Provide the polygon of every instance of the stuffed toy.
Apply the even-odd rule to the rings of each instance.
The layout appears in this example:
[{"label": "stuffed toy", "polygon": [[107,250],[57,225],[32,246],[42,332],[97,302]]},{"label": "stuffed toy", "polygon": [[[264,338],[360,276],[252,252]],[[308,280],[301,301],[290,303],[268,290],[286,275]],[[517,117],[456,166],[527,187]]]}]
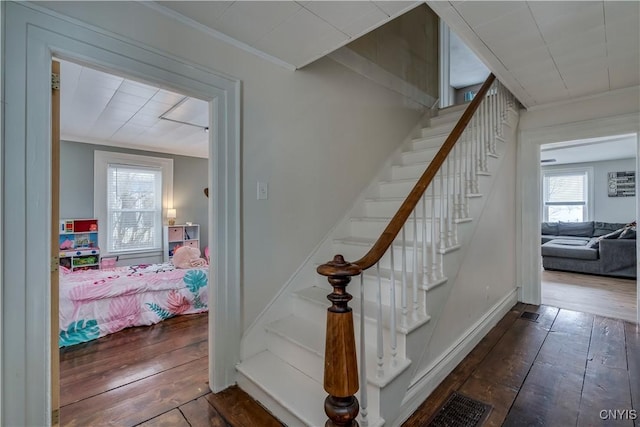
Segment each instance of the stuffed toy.
[{"label": "stuffed toy", "polygon": [[61,250],[70,249],[74,248],[74,241],[70,240],[67,238],[60,244],[60,248]]},{"label": "stuffed toy", "polygon": [[197,248],[187,246],[183,246],[175,250],[174,255],[172,260],[175,267],[180,268],[186,269],[205,266],[207,264],[206,260],[200,257],[200,250]]}]

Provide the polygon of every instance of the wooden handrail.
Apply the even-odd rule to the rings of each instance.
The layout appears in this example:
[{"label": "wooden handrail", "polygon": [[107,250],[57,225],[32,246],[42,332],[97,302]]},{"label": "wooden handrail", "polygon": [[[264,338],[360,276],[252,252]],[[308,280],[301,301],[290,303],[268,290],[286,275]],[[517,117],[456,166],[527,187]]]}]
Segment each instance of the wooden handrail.
[{"label": "wooden handrail", "polygon": [[490,74],[453,129],[423,174],[413,188],[397,212],[371,249],[360,259],[352,263],[359,266],[363,271],[375,265],[382,257],[395,239],[431,182],[462,134],[495,80],[495,76]]},{"label": "wooden handrail", "polygon": [[329,395],[325,401],[325,412],[329,418],[325,427],[343,426],[354,427],[358,425],[355,419],[358,413],[359,407],[355,394],[358,390],[357,365],[355,354],[355,342],[352,311],[348,304],[351,297],[345,289],[352,277],[373,266],[382,258],[397,236],[462,134],[495,80],[495,76],[490,74],[453,129],[439,150],[381,235],[369,251],[360,259],[352,263],[346,262],[341,255],[336,255],[334,260],[318,267],[316,272],[327,277],[334,290],[328,297],[333,305],[328,309],[325,354],[324,388]]}]

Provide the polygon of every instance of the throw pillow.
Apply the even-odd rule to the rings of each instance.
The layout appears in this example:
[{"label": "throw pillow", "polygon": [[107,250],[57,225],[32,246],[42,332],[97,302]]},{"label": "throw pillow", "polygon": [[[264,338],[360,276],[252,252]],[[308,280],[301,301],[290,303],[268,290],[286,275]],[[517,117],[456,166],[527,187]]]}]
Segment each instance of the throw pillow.
[{"label": "throw pillow", "polygon": [[599,247],[599,242],[604,239],[615,239],[619,238],[625,229],[626,228],[621,228],[605,235],[604,235],[597,237],[592,238],[587,244],[586,246],[590,248],[598,249]]},{"label": "throw pillow", "polygon": [[558,223],[556,222],[542,222],[541,230],[541,234],[544,235],[558,235]]},{"label": "throw pillow", "polygon": [[630,225],[624,228],[622,232],[618,238],[621,239],[636,239],[636,228],[635,223],[631,223],[634,225]]}]

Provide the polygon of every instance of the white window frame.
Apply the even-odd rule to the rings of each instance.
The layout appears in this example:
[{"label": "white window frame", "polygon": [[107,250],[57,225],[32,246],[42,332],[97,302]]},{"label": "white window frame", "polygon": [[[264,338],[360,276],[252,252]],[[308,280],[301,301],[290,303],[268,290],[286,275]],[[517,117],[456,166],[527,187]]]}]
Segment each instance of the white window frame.
[{"label": "white window frame", "polygon": [[543,168],[541,172],[541,205],[540,203],[541,210],[540,214],[544,222],[548,221],[545,196],[545,178],[550,175],[556,176],[565,175],[575,175],[586,174],[586,184],[585,217],[583,218],[583,222],[594,220],[594,167],[577,167],[575,168]]},{"label": "white window frame", "polygon": [[161,245],[159,249],[150,250],[124,251],[110,252],[107,246],[108,219],[107,198],[107,172],[110,164],[117,164],[145,168],[160,168],[162,176],[162,207],[161,211],[162,225],[166,223],[166,215],[167,209],[173,207],[173,159],[137,155],[125,153],[102,151],[95,150],[94,155],[94,215],[99,221],[98,241],[102,256],[111,256],[133,254],[141,254],[154,255],[162,253],[162,237],[160,237]]}]

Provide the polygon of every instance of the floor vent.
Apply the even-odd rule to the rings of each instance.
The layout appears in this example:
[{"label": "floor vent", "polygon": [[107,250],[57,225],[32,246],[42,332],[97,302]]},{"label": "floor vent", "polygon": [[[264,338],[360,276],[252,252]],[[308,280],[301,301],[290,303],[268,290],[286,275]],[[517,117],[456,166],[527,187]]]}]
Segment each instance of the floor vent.
[{"label": "floor vent", "polygon": [[532,321],[533,322],[537,322],[539,315],[538,313],[528,312],[529,311],[524,311],[521,315],[520,317],[526,320]]},{"label": "floor vent", "polygon": [[477,427],[482,425],[490,413],[491,407],[492,406],[468,397],[457,392],[453,392],[447,401],[438,411],[428,424],[427,427]]}]

